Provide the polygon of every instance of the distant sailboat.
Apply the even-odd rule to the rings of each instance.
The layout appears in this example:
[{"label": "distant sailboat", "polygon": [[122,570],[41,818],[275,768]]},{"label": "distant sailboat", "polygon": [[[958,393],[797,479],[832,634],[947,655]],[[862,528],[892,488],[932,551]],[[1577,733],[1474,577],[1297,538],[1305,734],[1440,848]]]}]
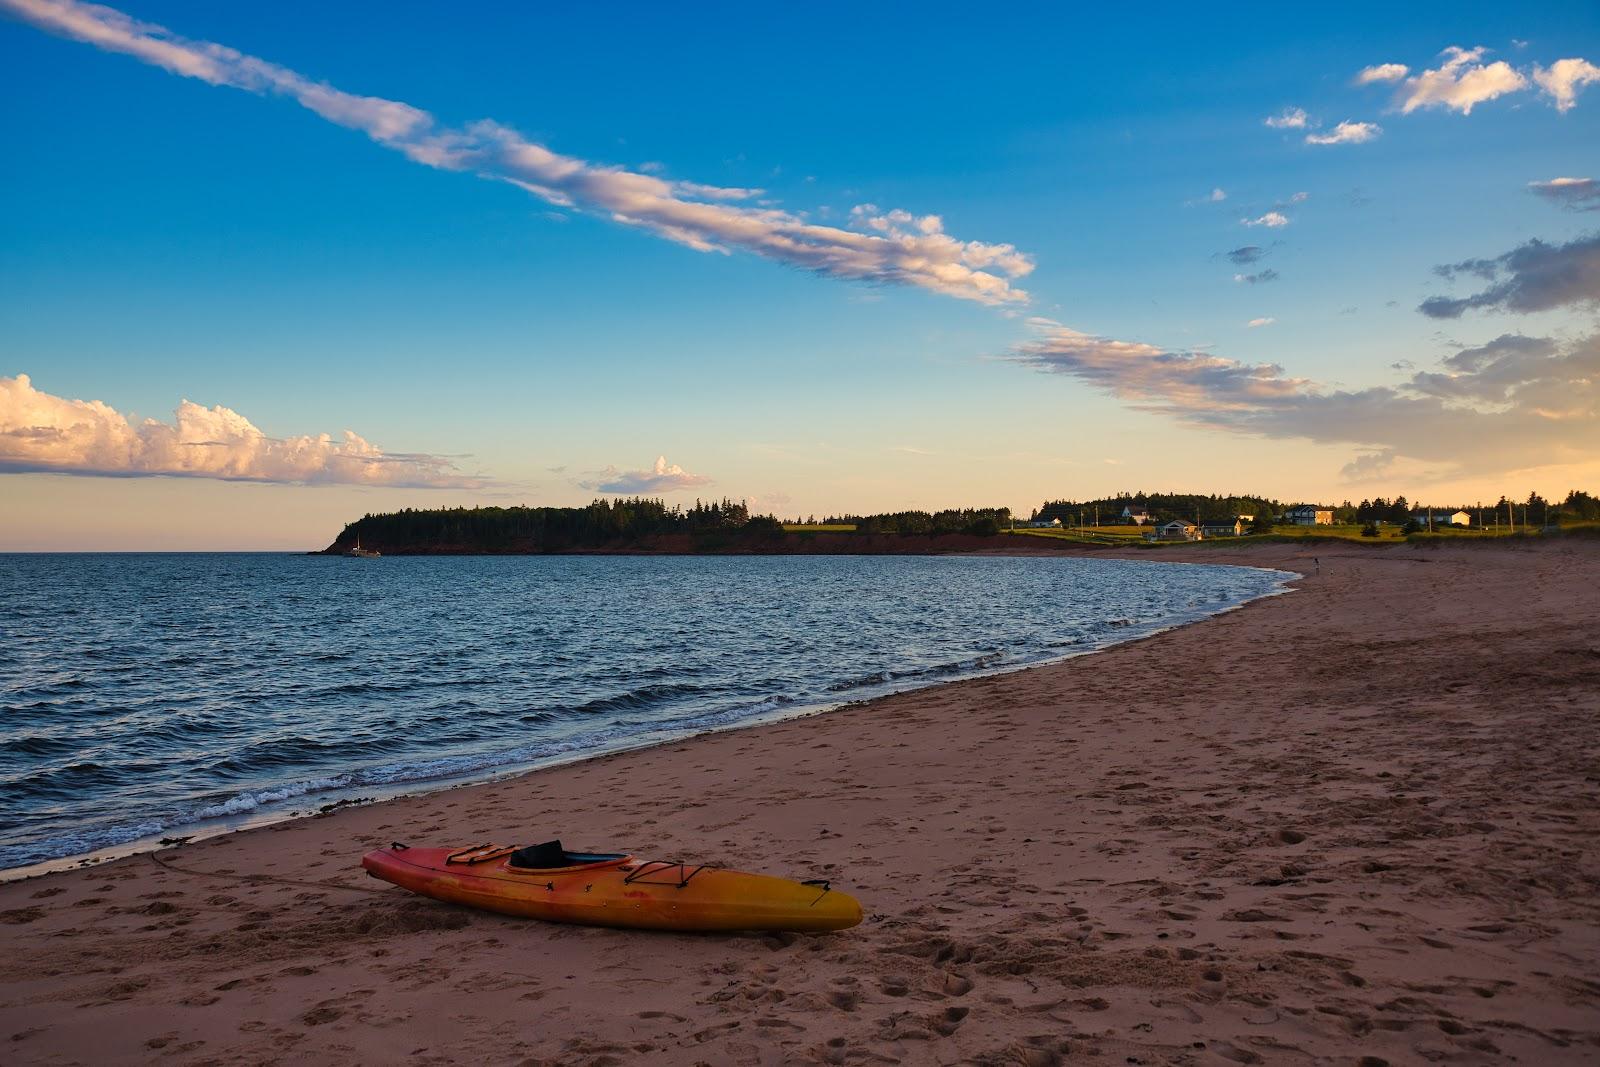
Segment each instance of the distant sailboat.
[{"label": "distant sailboat", "polygon": [[377,550],[371,550],[363,549],[360,544],[359,536],[357,536],[354,546],[344,554],[351,557],[372,558],[377,558],[381,556],[381,552]]}]

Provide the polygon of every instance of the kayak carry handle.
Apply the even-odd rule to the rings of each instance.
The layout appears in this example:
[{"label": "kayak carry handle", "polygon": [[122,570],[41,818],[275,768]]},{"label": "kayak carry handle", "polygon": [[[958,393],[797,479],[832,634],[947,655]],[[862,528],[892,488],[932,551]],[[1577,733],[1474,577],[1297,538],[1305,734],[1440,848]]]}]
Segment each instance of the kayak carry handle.
[{"label": "kayak carry handle", "polygon": [[392,842],[390,847],[392,851],[402,851],[409,850],[410,846],[404,843],[396,842]]},{"label": "kayak carry handle", "polygon": [[814,906],[827,896],[831,889],[831,881],[824,879],[803,880],[800,884],[808,887],[821,889],[818,895],[812,902],[810,906]]}]

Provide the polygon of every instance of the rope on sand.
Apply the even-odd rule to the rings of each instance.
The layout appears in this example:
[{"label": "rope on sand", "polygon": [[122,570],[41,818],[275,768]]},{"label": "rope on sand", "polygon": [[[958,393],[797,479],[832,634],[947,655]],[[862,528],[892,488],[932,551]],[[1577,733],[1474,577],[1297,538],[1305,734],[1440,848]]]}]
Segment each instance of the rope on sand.
[{"label": "rope on sand", "polygon": [[202,871],[181,867],[163,860],[154,851],[147,854],[152,861],[165,870],[197,877],[255,883],[270,883],[316,889],[333,889],[389,896],[389,891],[329,882],[316,882],[283,878],[261,874],[238,874]]}]

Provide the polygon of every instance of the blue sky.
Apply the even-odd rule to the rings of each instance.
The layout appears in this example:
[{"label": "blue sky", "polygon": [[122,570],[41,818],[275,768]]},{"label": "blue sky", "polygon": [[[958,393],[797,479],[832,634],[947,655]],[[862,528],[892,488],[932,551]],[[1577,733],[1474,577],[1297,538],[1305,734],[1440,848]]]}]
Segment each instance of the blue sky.
[{"label": "blue sky", "polygon": [[[1571,186],[1538,196],[1529,183],[1600,176],[1600,86],[1578,81],[1567,111],[1533,77],[1562,58],[1600,62],[1600,9],[1589,5],[1373,5],[1326,13],[1266,6],[1225,16],[1175,4],[1140,19],[1044,6],[1010,9],[814,6],[787,12],[466,8],[398,4],[132,5],[121,12],[191,42],[215,42],[351,94],[406,103],[452,131],[484,118],[560,155],[681,183],[764,192],[727,204],[852,230],[899,208],[963,242],[1013,246],[1032,268],[1005,279],[1029,297],[992,304],[891,271],[877,284],[743,250],[703,252],[597,209],[549,203],[490,174],[428,166],[282,97],[211,84],[37,26],[50,0],[9,0],[0,27],[0,196],[0,379],[28,374],[34,394],[9,393],[16,441],[77,416],[54,401],[102,401],[118,414],[170,421],[180,398],[237,411],[272,440],[351,429],[386,453],[446,457],[455,474],[408,479],[248,466],[244,481],[182,475],[152,459],[0,454],[20,514],[0,525],[0,547],[45,547],[71,535],[65,518],[109,506],[130,517],[75,547],[282,547],[326,543],[342,520],[376,508],[474,501],[580,503],[630,471],[670,498],[747,496],[785,513],[995,503],[1026,510],[1051,497],[1176,487],[1331,500],[1402,491],[1452,501],[1600,484],[1590,344],[1597,289],[1532,309],[1491,303],[1448,319],[1418,313],[1424,298],[1483,290],[1488,278],[1436,276],[1437,265],[1495,259],[1536,237],[1593,271],[1585,239],[1600,219]],[[1408,81],[1351,84],[1363,67],[1401,62],[1412,78],[1441,67],[1446,47],[1485,48],[1459,71],[1504,63],[1525,86],[1478,102],[1402,108]],[[1406,383],[1505,335],[1547,342],[1511,393],[1486,393],[1479,378],[1498,351],[1458,364],[1448,394]],[[1345,121],[1382,127],[1364,143],[1306,144]],[[1265,117],[1304,108],[1307,127],[1269,129]],[[1194,360],[1283,368],[1264,390],[1260,374]],[[1152,350],[1086,349],[1077,334]],[[1224,253],[1253,244],[1261,258],[1241,267]],[[650,481],[657,455],[686,475]],[[1520,440],[1510,458],[1472,441]],[[1244,226],[1276,209],[1286,226]],[[1049,352],[1007,359],[1043,336]],[[1540,396],[1577,398],[1557,412]]]}]

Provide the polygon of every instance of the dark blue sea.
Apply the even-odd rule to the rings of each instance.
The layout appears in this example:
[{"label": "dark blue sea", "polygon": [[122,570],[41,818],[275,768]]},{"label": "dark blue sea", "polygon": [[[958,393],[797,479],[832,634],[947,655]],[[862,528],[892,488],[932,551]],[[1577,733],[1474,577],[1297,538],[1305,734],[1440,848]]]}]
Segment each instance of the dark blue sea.
[{"label": "dark blue sea", "polygon": [[92,852],[162,835],[179,836],[238,819],[305,812],[331,800],[478,777],[787,715],[965,676],[1034,664],[1136,638],[1279,591],[1289,574],[1252,568],[1067,558],[917,557],[504,557],[356,559],[278,554],[0,555],[0,870]]}]

